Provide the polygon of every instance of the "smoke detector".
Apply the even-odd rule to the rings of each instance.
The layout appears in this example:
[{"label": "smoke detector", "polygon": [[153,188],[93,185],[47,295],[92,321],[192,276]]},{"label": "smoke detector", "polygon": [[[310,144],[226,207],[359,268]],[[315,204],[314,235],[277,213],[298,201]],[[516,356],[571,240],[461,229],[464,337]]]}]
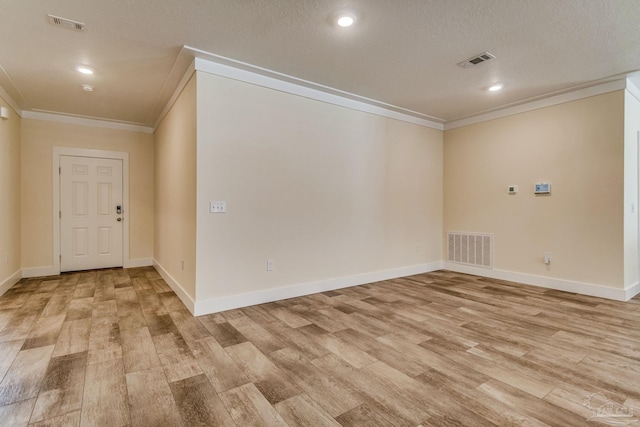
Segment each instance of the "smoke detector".
[{"label": "smoke detector", "polygon": [[486,51],[459,63],[458,65],[464,68],[471,68],[482,63],[496,58],[494,55]]},{"label": "smoke detector", "polygon": [[50,23],[56,26],[59,26],[63,28],[79,31],[85,31],[85,24],[80,22],[60,17],[48,14],[48,19]]}]

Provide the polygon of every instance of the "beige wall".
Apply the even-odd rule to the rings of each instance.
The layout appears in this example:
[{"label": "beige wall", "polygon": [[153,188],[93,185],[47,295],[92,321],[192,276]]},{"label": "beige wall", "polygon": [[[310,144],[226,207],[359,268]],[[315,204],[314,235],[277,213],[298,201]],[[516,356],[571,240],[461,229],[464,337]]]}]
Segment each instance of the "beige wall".
[{"label": "beige wall", "polygon": [[[434,262],[441,261],[442,209],[442,132],[205,73],[198,72],[198,109],[197,295],[201,300]],[[209,214],[208,202],[221,199],[228,203],[228,214]],[[266,272],[268,258],[275,259],[275,271]]]},{"label": "beige wall", "polygon": [[20,162],[20,138],[21,118],[8,104],[4,99],[0,98],[0,106],[9,109],[9,119],[0,119],[0,285],[21,270],[21,238],[20,234],[21,222]]},{"label": "beige wall", "polygon": [[53,266],[52,171],[53,146],[74,147],[125,152],[129,153],[130,241],[130,259],[151,259],[153,255],[153,138],[151,134],[29,119],[22,119],[22,215],[22,268],[35,268]]},{"label": "beige wall", "polygon": [[638,222],[639,218],[638,211],[639,172],[640,160],[638,151],[640,126],[640,102],[630,91],[625,91],[624,134],[625,153],[624,174],[625,178],[624,191],[624,249],[625,253],[624,260],[624,279],[625,287],[633,286],[639,279],[639,259]]},{"label": "beige wall", "polygon": [[[196,82],[195,75],[184,89],[174,105],[158,127],[154,135],[155,145],[155,235],[154,258],[163,269],[172,276],[191,298],[195,300],[196,234]],[[184,269],[180,262],[184,259]]]},{"label": "beige wall", "polygon": [[[487,232],[495,234],[494,261],[495,269],[620,288],[624,286],[623,243],[624,91],[619,91],[446,131],[444,135],[444,231]],[[552,182],[552,194],[548,196],[534,196],[533,191],[534,182]],[[552,263],[547,267],[542,260],[544,251],[552,252]],[[508,195],[508,185],[519,185],[518,195]]]}]

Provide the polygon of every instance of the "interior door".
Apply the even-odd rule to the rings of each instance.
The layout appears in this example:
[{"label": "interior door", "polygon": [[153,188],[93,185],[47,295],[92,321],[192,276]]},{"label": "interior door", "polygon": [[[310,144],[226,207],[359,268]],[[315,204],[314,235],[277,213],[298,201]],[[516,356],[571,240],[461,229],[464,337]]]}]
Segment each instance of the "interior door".
[{"label": "interior door", "polygon": [[123,263],[123,222],[122,160],[99,158],[68,156],[60,156],[60,213],[61,271],[71,271],[115,267],[121,267]]}]

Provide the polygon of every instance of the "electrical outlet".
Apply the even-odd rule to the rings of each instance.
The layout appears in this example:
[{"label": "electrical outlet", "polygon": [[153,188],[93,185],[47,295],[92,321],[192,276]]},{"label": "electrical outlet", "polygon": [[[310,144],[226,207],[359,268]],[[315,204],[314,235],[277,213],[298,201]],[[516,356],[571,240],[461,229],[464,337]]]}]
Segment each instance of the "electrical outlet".
[{"label": "electrical outlet", "polygon": [[273,271],[275,267],[273,259],[268,259],[267,262],[267,271]]},{"label": "electrical outlet", "polygon": [[416,244],[415,247],[415,252],[417,253],[421,253],[421,246],[420,244]]}]

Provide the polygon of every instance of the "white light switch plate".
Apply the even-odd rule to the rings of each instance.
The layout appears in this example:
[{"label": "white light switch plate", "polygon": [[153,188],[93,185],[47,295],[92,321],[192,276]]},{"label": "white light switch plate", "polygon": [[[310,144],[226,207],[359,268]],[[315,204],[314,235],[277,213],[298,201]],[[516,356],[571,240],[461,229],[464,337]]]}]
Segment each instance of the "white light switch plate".
[{"label": "white light switch plate", "polygon": [[210,213],[226,213],[227,211],[227,206],[225,201],[211,201],[210,204]]}]

